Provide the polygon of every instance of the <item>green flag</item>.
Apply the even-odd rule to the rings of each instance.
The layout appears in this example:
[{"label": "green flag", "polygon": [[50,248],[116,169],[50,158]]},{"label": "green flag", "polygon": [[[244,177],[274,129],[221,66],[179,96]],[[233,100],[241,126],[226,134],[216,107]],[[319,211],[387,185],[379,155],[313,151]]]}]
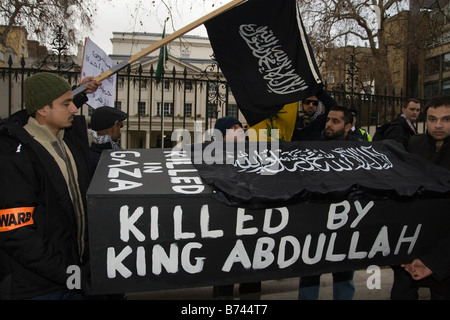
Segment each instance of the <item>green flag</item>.
[{"label": "green flag", "polygon": [[[158,84],[161,80],[161,79],[163,72],[165,63],[168,59],[168,50],[166,45],[164,45],[164,46],[160,48],[158,63],[156,73],[156,80]],[[163,39],[165,36],[165,24],[164,27],[162,37]]]}]

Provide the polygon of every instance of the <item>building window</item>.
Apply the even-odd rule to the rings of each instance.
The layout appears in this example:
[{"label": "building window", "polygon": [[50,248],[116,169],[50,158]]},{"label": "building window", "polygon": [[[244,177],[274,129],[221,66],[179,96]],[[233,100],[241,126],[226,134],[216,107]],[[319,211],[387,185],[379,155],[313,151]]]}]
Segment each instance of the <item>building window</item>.
[{"label": "building window", "polygon": [[138,112],[139,116],[144,116],[145,114],[146,107],[146,103],[144,102],[138,102]]},{"label": "building window", "polygon": [[431,98],[440,94],[439,92],[440,86],[438,82],[435,83],[430,83],[425,85],[424,88],[425,93],[424,91],[425,98],[426,100],[431,99]]},{"label": "building window", "polygon": [[[173,112],[173,103],[168,102],[164,102],[164,116],[172,116]],[[157,102],[157,110],[156,114],[159,116],[161,116],[161,107],[162,103],[161,102]]]},{"label": "building window", "polygon": [[450,69],[450,53],[446,53],[444,56],[443,69],[443,71],[449,71]]},{"label": "building window", "polygon": [[187,117],[191,117],[192,115],[192,103],[185,103],[184,108],[184,116]]},{"label": "building window", "polygon": [[441,94],[444,95],[450,95],[450,80],[445,80],[444,82],[443,80],[442,86],[442,90]]},{"label": "building window", "polygon": [[122,110],[122,101],[115,101],[114,104],[115,108],[119,110]]},{"label": "building window", "polygon": [[208,103],[207,108],[207,112],[208,118],[217,118],[218,114],[218,108],[216,103]]},{"label": "building window", "polygon": [[425,75],[427,75],[438,74],[440,71],[440,56],[438,56],[426,60],[425,63]]}]

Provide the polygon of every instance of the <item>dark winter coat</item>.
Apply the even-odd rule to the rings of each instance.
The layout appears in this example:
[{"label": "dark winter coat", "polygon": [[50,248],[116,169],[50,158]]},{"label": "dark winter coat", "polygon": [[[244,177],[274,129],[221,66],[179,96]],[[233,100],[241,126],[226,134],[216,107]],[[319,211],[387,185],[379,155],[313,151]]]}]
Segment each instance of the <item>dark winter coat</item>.
[{"label": "dark winter coat", "polygon": [[[449,298],[450,296],[450,233],[445,238],[441,239],[430,251],[418,257],[427,267],[433,271],[433,279],[424,279],[427,283],[427,285],[440,294]],[[436,164],[446,168],[450,170],[450,138],[447,138],[439,149],[436,148],[436,140],[427,133],[411,136],[408,145],[408,151],[420,155]],[[442,210],[448,210],[448,208],[442,208]],[[433,281],[434,278],[438,281]]]},{"label": "dark winter coat", "polygon": [[[25,299],[67,288],[66,283],[68,277],[67,268],[72,265],[80,266],[81,260],[78,247],[77,230],[74,209],[66,182],[55,160],[43,146],[31,137],[23,127],[29,118],[24,109],[10,117],[7,123],[0,128],[0,272],[0,299]],[[90,182],[89,165],[89,154],[86,123],[83,116],[76,116],[71,128],[65,130],[64,140],[72,153],[77,166],[79,187],[82,195],[86,214],[87,212],[85,195]]]},{"label": "dark winter coat", "polygon": [[402,144],[407,149],[409,139],[417,133],[408,125],[408,124],[405,118],[401,114],[396,119],[390,122],[381,137],[376,133],[373,139],[375,141],[389,139],[394,140]]},{"label": "dark winter coat", "polygon": [[436,147],[436,142],[428,133],[416,135],[410,138],[408,146],[408,151],[422,156],[436,164],[444,167],[450,170],[450,138],[446,139],[442,147],[437,150]]}]

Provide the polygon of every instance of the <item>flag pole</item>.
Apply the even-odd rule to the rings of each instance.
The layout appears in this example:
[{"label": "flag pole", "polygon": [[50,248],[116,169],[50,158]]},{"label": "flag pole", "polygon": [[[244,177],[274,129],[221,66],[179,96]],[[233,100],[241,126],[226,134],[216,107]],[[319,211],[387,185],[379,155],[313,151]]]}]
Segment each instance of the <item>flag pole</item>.
[{"label": "flag pole", "polygon": [[[161,46],[158,59],[158,63],[155,76],[156,78],[156,82],[159,83],[161,79],[162,74],[164,73],[163,70],[165,69],[165,65],[167,50],[166,51],[167,46],[165,45],[163,46]],[[165,37],[166,23],[167,22],[169,18],[167,18],[164,22],[164,26],[162,35],[162,39]]]},{"label": "flag pole", "polygon": [[[124,60],[110,69],[104,72],[94,79],[98,81],[102,81],[113,75],[123,69],[127,67],[128,65],[140,60],[144,57],[157,50],[168,43],[185,34],[203,24],[209,20],[221,14],[248,0],[233,0],[227,4],[217,9],[206,15],[191,23],[179,30],[167,36],[135,54],[128,60]],[[72,94],[75,95],[83,92],[87,89],[85,85],[81,85],[72,91]]]}]

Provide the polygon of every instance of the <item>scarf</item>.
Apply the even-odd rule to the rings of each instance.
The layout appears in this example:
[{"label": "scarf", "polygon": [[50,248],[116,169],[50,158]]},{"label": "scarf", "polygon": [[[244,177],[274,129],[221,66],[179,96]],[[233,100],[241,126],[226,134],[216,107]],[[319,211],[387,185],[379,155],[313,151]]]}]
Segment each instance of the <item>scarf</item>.
[{"label": "scarf", "polygon": [[321,114],[322,114],[323,108],[323,104],[320,100],[319,103],[319,104],[317,109],[315,113],[311,116],[309,116],[303,113],[304,114],[300,115],[300,119],[302,120],[304,124],[308,124],[312,122]]},{"label": "scarf", "polygon": [[84,208],[81,193],[79,189],[77,168],[72,154],[70,150],[63,139],[65,130],[60,130],[56,136],[51,132],[47,126],[39,124],[36,119],[30,117],[27,124],[24,126],[25,130],[49,152],[55,160],[59,167],[61,172],[64,176],[73,205],[76,217],[77,229],[77,235],[80,257],[82,257],[84,250],[85,216]]},{"label": "scarf", "polygon": [[111,136],[107,135],[100,135],[95,131],[91,129],[88,129],[90,140],[91,143],[101,144],[110,143],[111,145],[111,149],[116,150],[120,150],[122,149],[118,143],[112,140]]}]

